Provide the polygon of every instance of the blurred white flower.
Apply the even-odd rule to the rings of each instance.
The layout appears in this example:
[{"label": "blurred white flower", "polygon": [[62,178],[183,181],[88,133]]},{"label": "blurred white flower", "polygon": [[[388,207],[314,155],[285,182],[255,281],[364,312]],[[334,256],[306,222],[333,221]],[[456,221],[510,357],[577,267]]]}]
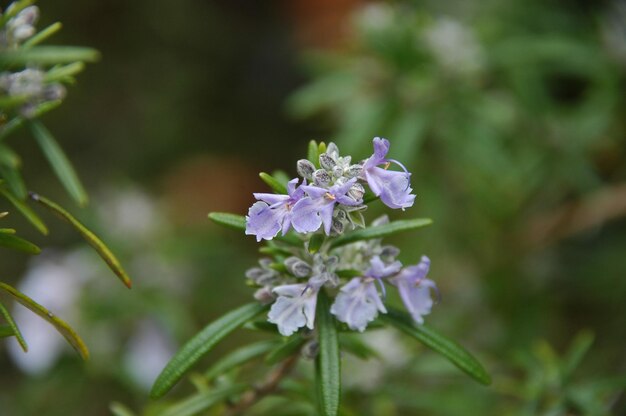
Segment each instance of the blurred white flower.
[{"label": "blurred white flower", "polygon": [[403,367],[409,360],[411,355],[398,338],[397,333],[390,329],[382,329],[364,333],[360,335],[361,339],[374,350],[378,352],[380,359],[372,358],[366,361],[360,359],[348,354],[343,359],[343,370],[342,375],[343,381],[346,387],[369,391],[376,389],[384,380],[386,371],[397,369]]},{"label": "blurred white flower", "polygon": [[455,20],[447,17],[437,19],[424,33],[424,39],[427,45],[431,50],[435,58],[444,69],[452,73],[457,73],[462,74],[471,73],[482,69],[485,59],[483,50],[470,28]]},{"label": "blurred white flower", "polygon": [[[31,265],[19,285],[18,289],[74,327],[78,316],[75,306],[84,283],[91,277],[90,268],[84,255],[79,251],[72,252],[66,255],[48,251],[39,258],[32,261]],[[51,368],[63,352],[71,350],[62,336],[47,322],[23,306],[17,304],[13,309],[13,315],[29,347],[28,353],[24,353],[15,340],[8,343],[8,351],[11,358],[20,369],[30,374],[43,374]]]},{"label": "blurred white flower", "polygon": [[121,190],[118,189],[106,191],[98,198],[98,212],[100,217],[109,234],[114,235],[123,235],[134,240],[150,239],[155,233],[161,231],[166,225],[158,210],[157,203],[148,194],[137,188],[131,187]]},{"label": "blurred white flower", "polygon": [[133,381],[139,386],[148,392],[156,378],[176,351],[174,343],[164,330],[153,321],[149,319],[141,321],[125,349],[124,362],[125,367]]}]

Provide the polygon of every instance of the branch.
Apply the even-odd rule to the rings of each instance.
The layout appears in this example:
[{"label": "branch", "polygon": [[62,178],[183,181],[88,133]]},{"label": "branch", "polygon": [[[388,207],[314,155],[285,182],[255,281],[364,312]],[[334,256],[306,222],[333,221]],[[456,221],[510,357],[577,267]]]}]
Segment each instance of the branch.
[{"label": "branch", "polygon": [[291,372],[299,357],[299,353],[296,353],[284,361],[269,374],[263,382],[244,393],[238,403],[232,406],[226,414],[228,416],[240,415],[264,397],[270,394],[276,390],[281,380]]}]

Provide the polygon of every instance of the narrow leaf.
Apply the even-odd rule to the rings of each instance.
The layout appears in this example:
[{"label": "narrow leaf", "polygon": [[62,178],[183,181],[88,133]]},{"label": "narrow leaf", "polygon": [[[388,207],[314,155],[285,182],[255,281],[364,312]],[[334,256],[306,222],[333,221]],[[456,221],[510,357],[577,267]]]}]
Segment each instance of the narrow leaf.
[{"label": "narrow leaf", "polygon": [[207,380],[211,380],[216,377],[244,364],[270,351],[276,347],[277,343],[274,341],[260,341],[237,349],[219,360],[211,367],[206,371],[204,375]]},{"label": "narrow leaf", "polygon": [[315,140],[311,140],[308,145],[308,148],[307,159],[314,165],[319,168],[319,160],[318,145],[316,141]]},{"label": "narrow leaf", "polygon": [[272,176],[264,172],[260,172],[259,176],[273,191],[279,194],[287,194],[287,189],[285,185],[284,185]]},{"label": "narrow leaf", "polygon": [[14,249],[25,252],[29,254],[38,254],[42,251],[39,247],[28,241],[16,236],[11,233],[5,232],[0,232],[0,246]]},{"label": "narrow leaf", "polygon": [[201,392],[191,396],[179,402],[168,408],[158,416],[191,416],[196,415],[208,409],[212,406],[226,399],[231,396],[243,392],[248,387],[243,384],[230,385],[232,386],[219,387],[206,392]]},{"label": "narrow leaf", "polygon": [[289,357],[298,352],[306,340],[298,334],[296,335],[282,343],[282,344],[276,347],[266,356],[265,360],[266,364],[271,365],[275,364]]},{"label": "narrow leaf", "polygon": [[123,268],[117,258],[99,237],[98,237],[59,205],[48,199],[35,193],[30,193],[31,198],[73,226],[86,241],[91,245],[110,268],[129,289],[132,285],[132,281]]},{"label": "narrow leaf", "polygon": [[12,296],[15,300],[35,313],[54,326],[55,328],[81,356],[86,361],[89,357],[89,352],[83,341],[69,325],[59,318],[53,315],[50,311],[27,296],[7,284],[0,282],[0,288]]},{"label": "narrow leaf", "polygon": [[[0,141],[1,141],[12,133],[18,130],[23,124],[29,120],[21,116],[16,116],[9,121],[1,127],[0,132]],[[50,111],[58,107],[62,102],[62,100],[56,100],[52,101],[47,101],[43,103],[38,105],[35,109],[31,118],[33,119],[37,118]]]},{"label": "narrow leaf", "polygon": [[169,362],[158,377],[154,384],[150,394],[152,398],[159,398],[168,392],[199,359],[206,354],[220,341],[230,333],[236,329],[268,309],[268,306],[255,303],[251,303],[243,306],[230,312],[207,326],[183,346]]},{"label": "narrow leaf", "polygon": [[335,248],[358,241],[385,237],[402,232],[408,231],[423,227],[432,224],[432,220],[428,218],[419,218],[421,219],[402,220],[394,221],[387,224],[361,229],[347,233],[337,238],[331,243],[331,247]]},{"label": "narrow leaf", "polygon": [[33,121],[29,123],[32,133],[57,176],[60,181],[71,196],[81,206],[87,205],[88,197],[73,167],[62,149],[47,129],[38,121]]},{"label": "narrow leaf", "polygon": [[[208,218],[217,224],[233,229],[241,231],[245,231],[246,227],[246,222],[245,217],[236,214],[217,212],[208,213]],[[301,245],[302,241],[296,236],[292,234],[288,234],[284,236],[280,235],[275,237],[275,240],[281,241],[293,245]]]},{"label": "narrow leaf", "polygon": [[84,70],[85,66],[84,62],[75,62],[62,66],[54,67],[47,72],[45,76],[45,82],[57,82],[65,80],[69,78],[70,80],[75,75]]},{"label": "narrow leaf", "polygon": [[46,235],[48,234],[48,228],[38,215],[24,202],[18,199],[14,196],[7,190],[0,186],[0,195],[4,196],[35,228],[43,234]]},{"label": "narrow leaf", "polygon": [[15,336],[15,334],[13,330],[10,325],[6,324],[0,324],[0,338],[5,338]]},{"label": "narrow leaf", "polygon": [[474,379],[482,384],[487,385],[491,384],[491,378],[477,359],[475,358],[461,346],[430,328],[424,325],[415,325],[410,315],[404,312],[388,307],[388,314],[380,314],[380,318],[394,326],[401,331],[419,341],[428,347],[442,355],[461,370]]},{"label": "narrow leaf", "polygon": [[27,49],[20,49],[13,51],[4,51],[0,56],[0,65],[13,67],[25,65],[53,65],[63,63],[69,63],[79,61],[93,62],[98,60],[100,56],[99,52],[92,48],[64,46],[34,46]]},{"label": "narrow leaf", "polygon": [[18,198],[22,200],[26,198],[27,194],[27,190],[21,175],[17,167],[6,164],[0,163],[0,176],[4,179],[12,193]]},{"label": "narrow leaf", "polygon": [[22,48],[26,49],[36,45],[42,42],[50,37],[56,33],[62,28],[62,24],[60,22],[56,22],[52,24],[41,30],[33,36],[31,37],[22,44]]},{"label": "narrow leaf", "polygon": [[334,318],[330,313],[329,299],[325,292],[321,290],[318,297],[316,324],[319,335],[319,346],[320,350],[316,362],[316,382],[321,410],[324,416],[334,416],[338,415],[341,387],[341,374],[340,355],[338,333],[335,324]]},{"label": "narrow leaf", "polygon": [[230,228],[241,231],[245,231],[246,227],[245,217],[239,215],[228,213],[216,212],[212,212],[207,215],[214,223]]},{"label": "narrow leaf", "polygon": [[23,351],[26,352],[28,351],[28,346],[12,316],[5,306],[0,302],[0,313],[4,318],[8,325],[11,329],[13,334],[16,338]]}]

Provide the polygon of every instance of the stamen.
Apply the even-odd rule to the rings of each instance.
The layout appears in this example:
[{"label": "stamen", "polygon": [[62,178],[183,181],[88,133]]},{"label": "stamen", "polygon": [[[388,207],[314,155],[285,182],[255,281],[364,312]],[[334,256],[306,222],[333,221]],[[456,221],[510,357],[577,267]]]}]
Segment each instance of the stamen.
[{"label": "stamen", "polygon": [[386,170],[391,166],[391,162],[387,161],[384,166],[385,171]]},{"label": "stamen", "polygon": [[326,198],[330,200],[334,200],[336,199],[334,195],[333,195],[328,192],[324,195],[325,197]]}]

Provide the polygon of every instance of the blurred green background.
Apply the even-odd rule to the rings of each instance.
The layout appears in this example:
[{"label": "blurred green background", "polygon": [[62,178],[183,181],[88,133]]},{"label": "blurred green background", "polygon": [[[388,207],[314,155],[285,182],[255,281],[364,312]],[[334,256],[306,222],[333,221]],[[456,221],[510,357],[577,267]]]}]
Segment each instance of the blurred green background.
[{"label": "blurred green background", "polygon": [[[3,280],[28,287],[51,275],[50,303],[82,334],[94,357],[86,363],[42,334],[44,348],[19,358],[8,342],[0,345],[0,415],[106,415],[113,399],[140,410],[148,403],[146,388],[176,347],[213,318],[251,298],[242,274],[257,261],[255,241],[208,224],[208,211],[246,212],[253,199],[251,192],[265,189],[256,173],[280,168],[292,174],[310,139],[335,141],[344,154],[367,158],[374,135],[391,139],[391,156],[407,164],[418,199],[414,207],[395,217],[432,217],[436,223],[424,231],[397,239],[403,263],[415,262],[425,253],[434,261],[431,273],[444,297],[427,321],[484,359],[495,381],[491,388],[478,386],[409,341],[384,333],[370,340],[384,350],[382,363],[355,363],[346,358],[345,414],[388,415],[626,414],[626,219],[626,3],[570,1],[369,2],[359,1],[112,1],[101,2],[41,1],[42,16],[38,28],[60,19],[65,27],[50,43],[91,46],[101,51],[103,59],[83,72],[60,109],[44,116],[45,123],[66,149],[92,196],[92,204],[83,210],[71,205],[27,134],[17,134],[9,141],[24,158],[24,175],[31,188],[60,200],[115,247],[135,280],[135,288],[126,292],[68,227],[52,224],[51,236],[43,239],[16,218],[11,219],[23,235],[47,249],[36,259],[0,252]],[[237,344],[256,335],[242,331],[221,346],[207,363]],[[576,357],[595,336],[584,360]]]}]

